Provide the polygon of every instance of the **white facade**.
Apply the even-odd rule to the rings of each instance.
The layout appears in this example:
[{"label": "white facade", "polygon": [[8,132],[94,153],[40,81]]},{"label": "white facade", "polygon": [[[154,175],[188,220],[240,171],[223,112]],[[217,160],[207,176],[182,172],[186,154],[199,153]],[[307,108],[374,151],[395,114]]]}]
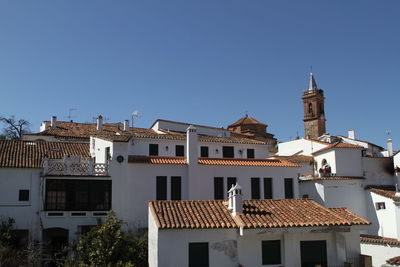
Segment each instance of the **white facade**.
[{"label": "white facade", "polygon": [[301,139],[294,140],[286,142],[280,143],[278,143],[278,156],[282,156],[303,155],[310,156],[315,152],[319,150],[328,146],[329,144],[314,140],[301,138]]},{"label": "white facade", "polygon": [[[373,244],[365,243],[361,243],[361,253],[364,255],[371,255],[372,257],[372,266],[374,267],[378,267],[383,266],[386,264],[386,260],[390,259],[399,255],[400,251],[400,246],[394,245]],[[385,265],[386,266],[392,266],[390,265]]]}]

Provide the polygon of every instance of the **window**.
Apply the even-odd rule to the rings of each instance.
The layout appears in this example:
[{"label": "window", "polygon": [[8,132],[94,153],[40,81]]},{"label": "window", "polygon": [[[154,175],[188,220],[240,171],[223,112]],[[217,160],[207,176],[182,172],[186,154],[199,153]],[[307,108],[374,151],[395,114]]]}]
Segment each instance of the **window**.
[{"label": "window", "polygon": [[157,176],[156,179],[156,200],[166,200],[167,198],[167,177],[165,176]]},{"label": "window", "polygon": [[376,210],[386,209],[385,204],[385,202],[376,202],[375,204]]},{"label": "window", "polygon": [[223,146],[223,157],[226,158],[234,158],[234,147],[230,146]]},{"label": "window", "polygon": [[227,191],[229,191],[232,187],[233,186],[237,185],[236,184],[236,177],[228,177],[227,180]]},{"label": "window", "polygon": [[171,179],[171,200],[181,200],[181,177],[179,176],[172,176]]},{"label": "window", "polygon": [[111,181],[87,180],[56,180],[48,179],[46,183],[45,209],[53,211],[57,210],[76,211],[105,211],[111,209]]},{"label": "window", "polygon": [[262,241],[262,264],[264,265],[281,264],[281,249],[280,240],[270,240],[268,241]]},{"label": "window", "polygon": [[309,197],[309,195],[307,194],[303,194],[302,198],[304,199],[308,199]]},{"label": "window", "polygon": [[29,190],[19,190],[19,201],[29,201]]},{"label": "window", "polygon": [[202,243],[189,243],[189,267],[208,267],[209,265],[209,255],[208,244],[209,243],[206,242]]},{"label": "window", "polygon": [[214,199],[216,200],[220,200],[224,199],[223,181],[223,177],[214,177]]},{"label": "window", "polygon": [[105,150],[105,158],[106,162],[110,160],[111,158],[111,156],[110,147],[106,147]]},{"label": "window", "polygon": [[254,199],[260,199],[260,178],[251,178],[251,198]]},{"label": "window", "polygon": [[206,146],[201,146],[201,157],[209,157],[209,148]]},{"label": "window", "polygon": [[184,145],[176,145],[175,149],[176,155],[176,156],[180,156],[183,157],[184,155]]},{"label": "window", "polygon": [[319,241],[300,241],[301,262],[301,266],[316,266],[327,267],[327,253],[326,242],[325,240],[321,240]]},{"label": "window", "polygon": [[247,158],[255,158],[255,156],[254,149],[247,149]]},{"label": "window", "polygon": [[285,194],[285,198],[292,198],[294,197],[293,190],[293,179],[291,178],[285,178],[284,180]]},{"label": "window", "polygon": [[264,199],[271,199],[273,198],[272,185],[272,178],[264,178]]},{"label": "window", "polygon": [[158,144],[149,144],[149,155],[152,156],[158,156]]}]

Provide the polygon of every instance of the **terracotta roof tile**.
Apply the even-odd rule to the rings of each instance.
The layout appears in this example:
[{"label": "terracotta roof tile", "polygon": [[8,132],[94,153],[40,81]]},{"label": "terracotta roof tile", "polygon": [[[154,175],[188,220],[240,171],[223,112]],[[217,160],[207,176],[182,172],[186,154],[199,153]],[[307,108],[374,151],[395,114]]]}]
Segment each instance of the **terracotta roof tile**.
[{"label": "terracotta roof tile", "polygon": [[[173,140],[186,140],[186,133],[182,132],[177,132],[171,133],[167,131],[164,133],[158,133],[152,129],[138,128],[132,128],[131,126],[129,131],[123,131],[123,127],[121,123],[103,123],[103,130],[96,130],[96,123],[82,123],[57,121],[57,127],[53,128],[50,127],[45,131],[35,134],[31,134],[29,135],[46,136],[53,136],[58,139],[65,140],[75,139],[88,140],[92,135],[109,141],[118,142],[129,142],[130,137]],[[243,135],[232,133],[230,137],[221,137],[215,136],[199,135],[199,141],[204,142],[242,143],[245,144],[266,144],[266,142],[249,138]]]},{"label": "terracotta roof tile", "polygon": [[399,266],[400,264],[400,256],[396,256],[396,257],[391,258],[385,261],[389,264]]},{"label": "terracotta roof tile", "polygon": [[342,176],[330,176],[326,177],[316,177],[300,179],[299,182],[317,181],[322,180],[330,180],[334,181],[347,180],[363,180],[366,178],[364,177],[360,177]]},{"label": "terracotta roof tile", "polygon": [[139,163],[158,164],[177,164],[179,165],[186,164],[186,160],[185,157],[175,157],[155,156],[145,156],[129,155],[128,158],[128,162],[131,163]]},{"label": "terracotta roof tile", "polygon": [[396,246],[400,246],[400,240],[394,239],[396,238],[391,238],[379,236],[369,235],[362,234],[360,235],[361,241],[361,243],[376,244],[387,245]]},{"label": "terracotta roof tile", "polygon": [[290,156],[274,156],[269,159],[279,159],[288,161],[296,163],[309,163],[313,161],[313,157],[312,156],[300,155],[294,155]]},{"label": "terracotta roof tile", "polygon": [[251,117],[247,116],[245,116],[232,124],[228,126],[228,130],[229,129],[236,126],[242,125],[255,124],[259,125],[268,126],[268,125],[262,123]]},{"label": "terracotta roof tile", "polygon": [[228,158],[199,158],[198,162],[199,164],[208,165],[213,165],[236,166],[250,166],[271,167],[301,167],[298,164],[288,161],[277,159],[250,159]]},{"label": "terracotta roof tile", "polygon": [[389,198],[395,201],[400,201],[400,197],[395,195],[396,194],[396,190],[395,186],[387,185],[370,185],[365,188],[369,190],[371,190],[370,191],[382,196]]},{"label": "terracotta roof tile", "polygon": [[324,151],[335,148],[350,148],[361,149],[365,149],[361,146],[345,143],[340,142],[336,142],[336,143],[329,145],[328,146],[317,151],[312,153],[312,154],[316,154],[321,152]]},{"label": "terracotta roof tile", "polygon": [[43,158],[46,156],[51,159],[60,159],[64,157],[64,155],[80,155],[86,158],[90,158],[89,149],[89,144],[85,143],[76,143],[54,142],[38,141],[34,142],[32,141],[10,140],[0,140],[0,167],[5,168],[43,168]]},{"label": "terracotta roof tile", "polygon": [[323,206],[310,199],[284,199],[282,200],[244,200],[243,205],[243,212],[233,217],[228,210],[226,201],[218,200],[176,201],[150,201],[149,206],[152,214],[159,228],[171,229],[176,228],[235,228],[239,227],[248,228],[268,228],[291,227],[343,226],[360,225],[366,225],[370,224],[368,221],[354,214],[345,208],[340,208],[330,209]]}]

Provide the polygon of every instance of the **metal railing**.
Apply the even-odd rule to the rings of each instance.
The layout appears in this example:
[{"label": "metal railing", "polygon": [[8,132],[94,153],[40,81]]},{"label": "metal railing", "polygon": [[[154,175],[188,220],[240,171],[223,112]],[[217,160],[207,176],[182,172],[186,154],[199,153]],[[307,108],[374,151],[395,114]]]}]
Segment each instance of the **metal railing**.
[{"label": "metal railing", "polygon": [[108,164],[104,163],[94,163],[94,159],[84,160],[80,159],[80,157],[65,156],[64,159],[52,159],[44,158],[44,175],[56,175],[63,176],[61,175],[74,176],[108,176]]}]

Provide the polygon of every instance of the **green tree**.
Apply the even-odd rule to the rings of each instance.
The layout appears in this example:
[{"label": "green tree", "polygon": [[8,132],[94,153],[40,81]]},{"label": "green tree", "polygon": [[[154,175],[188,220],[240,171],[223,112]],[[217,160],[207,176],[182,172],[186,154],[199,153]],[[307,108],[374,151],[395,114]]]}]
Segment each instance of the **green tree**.
[{"label": "green tree", "polygon": [[122,230],[123,222],[117,218],[112,211],[108,216],[105,223],[93,228],[86,234],[81,237],[75,249],[76,259],[67,261],[65,266],[111,266],[138,267],[147,266],[147,236],[141,236],[130,233],[126,233]]}]

